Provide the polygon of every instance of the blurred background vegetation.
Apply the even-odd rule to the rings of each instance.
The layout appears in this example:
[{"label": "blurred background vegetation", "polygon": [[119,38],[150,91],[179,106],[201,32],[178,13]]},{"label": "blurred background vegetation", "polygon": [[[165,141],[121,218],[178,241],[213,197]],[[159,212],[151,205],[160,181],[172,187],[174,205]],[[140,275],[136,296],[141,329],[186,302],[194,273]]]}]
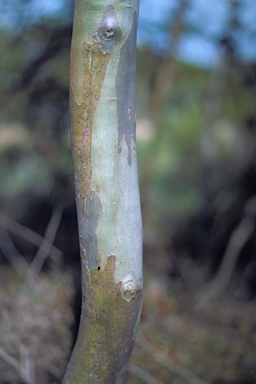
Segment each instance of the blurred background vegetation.
[{"label": "blurred background vegetation", "polygon": [[[194,18],[193,24],[187,17],[197,0],[161,1],[153,6],[149,0],[142,0],[137,56],[137,138],[139,173],[144,230],[144,264],[145,290],[141,324],[125,383],[130,384],[144,383],[256,383],[256,322],[255,318],[256,274],[256,234],[255,227],[256,205],[256,42],[256,26],[243,21],[245,1],[226,0],[226,18],[221,28],[213,27],[211,34],[203,20]],[[1,52],[0,91],[0,263],[0,384],[28,383],[32,384],[60,383],[77,331],[80,309],[80,266],[72,167],[69,139],[69,56],[72,26],[72,0],[60,0],[54,3],[31,0],[0,1],[0,48]],[[195,48],[189,60],[182,60],[182,41],[191,34],[207,39],[214,47],[217,60],[195,60],[200,52]],[[251,53],[250,60],[243,53],[244,36],[248,37],[247,48]],[[164,16],[155,17],[158,7],[164,9]],[[203,59],[210,53],[205,49]]]}]

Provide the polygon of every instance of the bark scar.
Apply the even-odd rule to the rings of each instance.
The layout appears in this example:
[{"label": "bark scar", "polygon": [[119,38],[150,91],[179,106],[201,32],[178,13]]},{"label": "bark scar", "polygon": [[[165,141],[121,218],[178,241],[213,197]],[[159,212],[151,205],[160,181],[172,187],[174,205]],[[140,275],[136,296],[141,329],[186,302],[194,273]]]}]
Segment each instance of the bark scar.
[{"label": "bark scar", "polygon": [[109,4],[106,9],[100,24],[94,36],[101,46],[102,52],[108,54],[112,53],[115,46],[120,42],[122,35],[121,29],[119,25],[114,6]]}]

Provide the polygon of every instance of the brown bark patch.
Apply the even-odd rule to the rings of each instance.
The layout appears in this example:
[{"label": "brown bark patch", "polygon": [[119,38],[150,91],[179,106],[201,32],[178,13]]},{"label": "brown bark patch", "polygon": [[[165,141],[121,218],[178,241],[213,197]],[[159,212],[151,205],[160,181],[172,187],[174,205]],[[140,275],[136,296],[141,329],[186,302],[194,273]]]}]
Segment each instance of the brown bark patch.
[{"label": "brown bark patch", "polygon": [[[121,283],[116,284],[114,280],[115,264],[115,256],[109,256],[106,266],[104,270],[96,269],[92,271],[83,270],[85,282],[83,293],[82,312],[78,340],[70,364],[71,368],[68,375],[68,383],[112,384],[119,380],[121,381],[120,372],[125,372],[125,367],[127,363],[133,346],[135,330],[140,315],[141,299],[141,289],[137,294],[130,302],[125,301],[120,294]],[[72,372],[72,366],[76,368]]]},{"label": "brown bark patch", "polygon": [[72,146],[72,150],[78,201],[78,208],[83,216],[85,209],[85,200],[86,196],[91,194],[91,181],[92,173],[91,158],[92,136],[94,117],[99,101],[102,88],[110,58],[109,54],[103,54],[99,43],[95,42],[91,45],[84,41],[83,48],[83,94],[81,103],[77,102],[71,83],[70,92],[71,108]]}]

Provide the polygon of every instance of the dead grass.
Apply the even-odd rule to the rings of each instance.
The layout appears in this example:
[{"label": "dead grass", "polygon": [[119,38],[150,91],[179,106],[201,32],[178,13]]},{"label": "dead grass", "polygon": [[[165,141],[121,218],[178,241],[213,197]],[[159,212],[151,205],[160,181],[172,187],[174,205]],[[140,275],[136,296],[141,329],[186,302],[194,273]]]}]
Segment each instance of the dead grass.
[{"label": "dead grass", "polygon": [[24,281],[11,270],[2,269],[0,275],[1,282],[0,293],[0,346],[2,351],[8,356],[15,359],[20,368],[20,372],[17,372],[7,359],[0,359],[1,380],[6,380],[13,381],[21,378],[34,381],[38,371],[44,371],[50,373],[57,378],[61,377],[66,365],[72,340],[72,336],[70,332],[70,328],[73,322],[72,305],[72,301],[74,292],[70,278],[63,272],[48,276],[38,276],[31,286],[24,284]]}]

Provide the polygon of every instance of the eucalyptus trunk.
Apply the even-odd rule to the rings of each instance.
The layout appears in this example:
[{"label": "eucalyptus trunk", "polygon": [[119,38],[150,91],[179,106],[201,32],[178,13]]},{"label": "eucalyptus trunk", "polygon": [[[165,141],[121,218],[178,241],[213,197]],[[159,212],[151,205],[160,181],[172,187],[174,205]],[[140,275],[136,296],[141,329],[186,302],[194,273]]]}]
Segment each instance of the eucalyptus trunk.
[{"label": "eucalyptus trunk", "polygon": [[122,383],[140,319],[142,288],[142,228],[138,185],[135,128],[135,71],[136,39],[138,16],[138,0],[75,0],[75,8],[71,56],[70,106],[71,114],[71,136],[75,181],[82,273],[82,309],[78,337],[64,378],[63,383],[77,384],[84,383],[89,384]]}]

